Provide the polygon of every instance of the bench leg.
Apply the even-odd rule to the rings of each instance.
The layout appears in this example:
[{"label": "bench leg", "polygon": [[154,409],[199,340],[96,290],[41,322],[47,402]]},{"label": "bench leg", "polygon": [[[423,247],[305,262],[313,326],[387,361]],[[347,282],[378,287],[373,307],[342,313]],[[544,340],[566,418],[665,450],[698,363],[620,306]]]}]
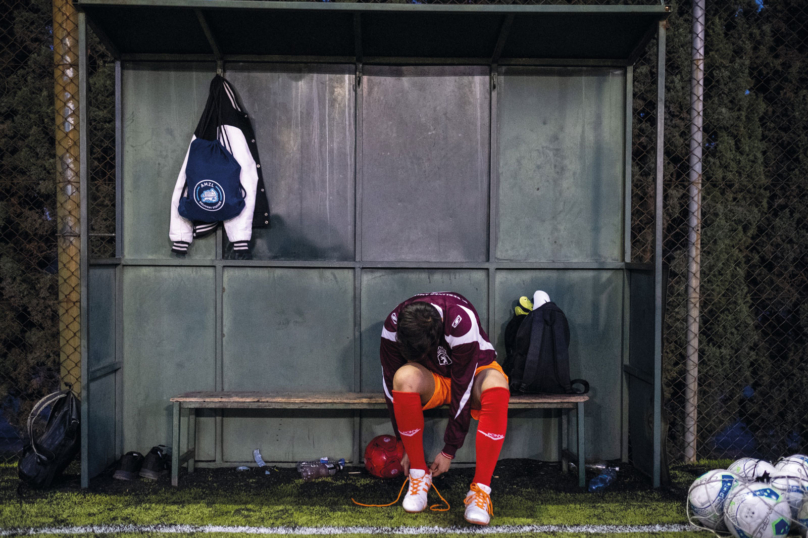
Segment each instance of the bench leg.
[{"label": "bench leg", "polygon": [[579,487],[583,488],[586,486],[585,453],[584,414],[584,402],[579,402],[577,406],[578,452]]},{"label": "bench leg", "polygon": [[193,474],[195,465],[196,420],[197,408],[189,409],[188,426],[188,439],[187,441],[188,451],[190,455],[188,462],[188,472]]},{"label": "bench leg", "polygon": [[178,486],[180,451],[180,431],[181,403],[179,402],[174,402],[173,409],[173,428],[172,451],[171,482],[174,487]]},{"label": "bench leg", "polygon": [[561,413],[561,454],[562,472],[565,473],[569,472],[569,462],[568,451],[569,437],[568,426],[570,410],[564,409]]},{"label": "bench leg", "polygon": [[356,466],[361,465],[362,461],[361,438],[361,420],[360,411],[356,410],[354,414],[354,420],[352,450],[352,463]]}]

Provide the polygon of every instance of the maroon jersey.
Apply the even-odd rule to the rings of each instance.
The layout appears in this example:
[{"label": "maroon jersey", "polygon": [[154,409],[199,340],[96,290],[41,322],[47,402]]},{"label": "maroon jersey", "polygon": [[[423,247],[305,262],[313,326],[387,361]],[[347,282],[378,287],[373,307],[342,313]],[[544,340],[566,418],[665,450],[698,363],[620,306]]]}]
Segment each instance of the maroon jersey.
[{"label": "maroon jersey", "polygon": [[478,314],[470,302],[461,295],[453,292],[436,292],[416,295],[398,305],[385,320],[382,333],[380,354],[383,373],[384,392],[394,430],[400,439],[394,413],[392,391],[394,373],[407,362],[402,356],[396,338],[398,317],[405,306],[415,302],[426,302],[435,307],[442,317],[444,329],[438,347],[418,362],[431,371],[451,379],[450,419],[445,432],[443,452],[453,457],[464,441],[469,428],[471,395],[476,369],[496,361],[496,353],[481,325]]}]

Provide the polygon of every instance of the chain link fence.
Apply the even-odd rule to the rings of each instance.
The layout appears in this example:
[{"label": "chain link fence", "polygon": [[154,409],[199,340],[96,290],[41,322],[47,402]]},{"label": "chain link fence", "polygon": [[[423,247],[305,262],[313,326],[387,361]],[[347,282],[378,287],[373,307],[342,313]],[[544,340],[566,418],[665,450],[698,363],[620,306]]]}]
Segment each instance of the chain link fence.
[{"label": "chain link fence", "polygon": [[[713,0],[707,1],[702,158],[703,180],[700,201],[690,193],[692,25],[691,2],[669,1],[672,12],[667,35],[664,232],[663,255],[669,270],[664,338],[663,375],[668,455],[673,462],[685,460],[690,445],[698,458],[772,457],[808,449],[808,266],[808,64],[808,5],[802,0]],[[68,0],[0,0],[0,185],[5,196],[0,201],[0,460],[14,457],[21,445],[21,427],[34,401],[66,382],[76,384],[80,378],[79,358],[78,141],[78,79],[70,76],[77,67],[77,16]],[[90,258],[115,257],[115,137],[114,62],[89,32]],[[652,42],[634,68],[632,242],[633,261],[649,262],[653,259],[656,98],[656,42]],[[688,257],[691,200],[701,204],[701,265],[696,275]],[[700,276],[698,350],[688,338],[688,282]],[[656,4],[655,0],[489,1],[447,0],[427,3],[600,4]],[[688,358],[698,358],[698,391],[691,395],[686,389]],[[686,414],[697,411],[695,427],[687,426]]]},{"label": "chain link fence", "polygon": [[[21,448],[25,421],[34,403],[44,395],[68,386],[80,394],[80,217],[78,107],[78,29],[76,11],[69,1],[33,0],[1,0],[0,5],[0,184],[3,194],[0,204],[0,461],[14,458]],[[114,256],[114,153],[114,66],[108,53],[90,36],[90,62],[91,178],[93,206],[90,228],[94,236],[91,245],[92,256]]]},{"label": "chain link fence", "polygon": [[[772,459],[808,449],[808,326],[807,287],[808,205],[806,194],[808,167],[808,4],[800,0],[711,0],[706,3],[702,164],[703,177],[700,201],[689,189],[691,164],[690,129],[691,124],[692,3],[673,2],[667,44],[665,187],[663,256],[670,268],[664,342],[664,387],[668,424],[668,453],[671,460],[752,457]],[[687,253],[692,241],[689,204],[701,205],[701,265],[695,268]],[[640,225],[636,252],[641,259],[651,259],[648,240]],[[689,394],[687,384],[688,361],[697,366],[698,390]],[[635,180],[650,186],[647,164],[641,157]],[[699,305],[700,325],[694,327],[688,320],[688,303]],[[639,96],[634,109],[651,113],[646,100]],[[697,302],[688,291],[688,279],[699,293]],[[697,412],[695,424],[687,424],[688,412]],[[697,348],[688,336],[697,333]],[[640,125],[640,138],[647,136]]]}]

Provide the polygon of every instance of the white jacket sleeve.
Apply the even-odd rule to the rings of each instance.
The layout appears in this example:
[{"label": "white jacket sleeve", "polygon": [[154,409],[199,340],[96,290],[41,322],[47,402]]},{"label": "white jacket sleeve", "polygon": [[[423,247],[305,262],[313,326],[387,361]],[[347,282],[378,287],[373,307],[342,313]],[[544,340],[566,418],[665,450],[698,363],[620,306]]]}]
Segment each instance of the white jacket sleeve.
[{"label": "white jacket sleeve", "polygon": [[[172,251],[181,254],[187,253],[189,247],[193,240],[193,226],[191,221],[181,216],[178,211],[179,202],[186,184],[186,169],[190,148],[190,144],[177,179],[172,197],[170,212],[170,223],[169,238],[173,242]],[[192,143],[196,138],[194,135],[191,140]]]},{"label": "white jacket sleeve", "polygon": [[220,142],[228,148],[241,167],[240,182],[246,193],[245,198],[245,206],[239,215],[224,222],[226,233],[235,251],[248,251],[252,232],[253,215],[255,206],[258,179],[257,164],[253,158],[243,132],[237,127],[225,125],[226,137],[220,135]]}]

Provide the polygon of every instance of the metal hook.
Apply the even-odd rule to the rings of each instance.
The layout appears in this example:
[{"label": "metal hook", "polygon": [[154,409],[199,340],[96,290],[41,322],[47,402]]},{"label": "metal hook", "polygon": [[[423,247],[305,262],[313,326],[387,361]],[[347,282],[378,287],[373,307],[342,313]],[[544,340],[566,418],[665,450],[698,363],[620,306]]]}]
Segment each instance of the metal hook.
[{"label": "metal hook", "polygon": [[216,71],[217,75],[222,76],[224,76],[224,61],[220,59],[215,63],[217,63],[217,67]]}]

